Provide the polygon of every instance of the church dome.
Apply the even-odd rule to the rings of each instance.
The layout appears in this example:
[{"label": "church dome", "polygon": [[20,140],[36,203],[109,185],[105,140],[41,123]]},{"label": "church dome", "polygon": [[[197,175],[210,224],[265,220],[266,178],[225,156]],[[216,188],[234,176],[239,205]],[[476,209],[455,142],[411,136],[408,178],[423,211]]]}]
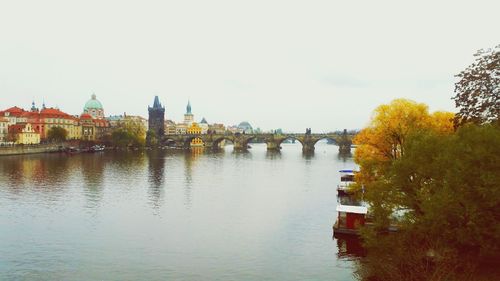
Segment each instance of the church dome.
[{"label": "church dome", "polygon": [[253,129],[249,122],[244,121],[242,122],[238,125],[238,129],[246,133],[252,133],[253,131]]},{"label": "church dome", "polygon": [[84,112],[86,112],[90,110],[91,109],[97,109],[102,110],[103,108],[103,107],[100,101],[96,99],[96,95],[94,93],[91,97],[91,99],[87,101],[84,107]]},{"label": "church dome", "polygon": [[250,122],[245,121],[241,122],[238,126],[238,128],[245,129],[252,129],[252,126],[248,123]]}]

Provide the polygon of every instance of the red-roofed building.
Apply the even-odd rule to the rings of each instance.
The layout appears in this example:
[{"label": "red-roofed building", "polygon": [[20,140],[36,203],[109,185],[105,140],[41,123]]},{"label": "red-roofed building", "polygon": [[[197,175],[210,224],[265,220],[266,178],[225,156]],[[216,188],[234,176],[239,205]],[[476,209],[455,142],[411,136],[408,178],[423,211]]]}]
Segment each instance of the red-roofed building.
[{"label": "red-roofed building", "polygon": [[60,127],[66,130],[68,134],[67,137],[69,139],[81,139],[82,131],[80,123],[78,118],[74,116],[70,115],[55,108],[43,108],[38,114],[39,121],[37,125],[38,126],[37,130],[41,131],[42,139],[45,139],[49,130],[55,127]]},{"label": "red-roofed building", "polygon": [[55,127],[60,127],[66,130],[68,139],[73,139],[96,140],[101,138],[108,133],[110,128],[109,121],[105,119],[93,118],[91,114],[83,113],[80,117],[71,115],[56,108],[46,108],[44,104],[42,109],[38,110],[33,102],[30,112],[18,107],[12,107],[0,112],[0,142],[6,140],[10,127],[17,124],[25,124],[29,123],[33,130],[39,134],[41,140],[46,140],[48,135],[49,130]]},{"label": "red-roofed building", "polygon": [[8,125],[13,125],[19,123],[26,123],[27,121],[25,116],[22,115],[27,111],[25,111],[21,108],[15,106],[2,111],[0,111],[0,117],[5,117],[8,121]]},{"label": "red-roofed building", "polygon": [[11,137],[12,135],[12,140],[17,144],[39,144],[40,142],[40,134],[34,130],[33,126],[29,123],[24,123],[26,124],[20,124],[10,125],[8,128],[8,133]]}]

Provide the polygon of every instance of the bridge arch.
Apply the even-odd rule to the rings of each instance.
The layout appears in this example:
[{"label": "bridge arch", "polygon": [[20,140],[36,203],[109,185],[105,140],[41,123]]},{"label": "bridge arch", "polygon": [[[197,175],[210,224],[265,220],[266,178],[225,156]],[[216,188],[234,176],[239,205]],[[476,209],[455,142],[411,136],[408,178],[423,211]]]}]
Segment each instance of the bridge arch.
[{"label": "bridge arch", "polygon": [[161,139],[160,144],[163,146],[169,146],[173,144],[177,144],[178,140],[177,138],[165,136]]},{"label": "bridge arch", "polygon": [[303,147],[304,145],[303,141],[299,138],[295,136],[291,135],[289,135],[284,138],[283,138],[278,142],[278,146],[281,146],[282,143],[287,140],[293,140],[298,141]]},{"label": "bridge arch", "polygon": [[187,149],[191,147],[191,143],[193,139],[198,138],[200,138],[205,144],[206,140],[202,137],[204,136],[200,135],[196,134],[197,135],[186,135],[186,136],[183,140],[183,148]]},{"label": "bridge arch", "polygon": [[235,141],[234,138],[232,138],[228,136],[222,136],[215,139],[214,140],[212,144],[212,148],[214,149],[218,149],[220,148],[219,146],[221,142],[225,140],[226,141],[230,141],[233,145]]},{"label": "bridge arch", "polygon": [[339,146],[338,141],[335,137],[328,136],[324,136],[319,138],[313,142],[313,145],[316,145],[319,141],[324,140],[329,140],[333,141],[333,143],[337,146]]}]

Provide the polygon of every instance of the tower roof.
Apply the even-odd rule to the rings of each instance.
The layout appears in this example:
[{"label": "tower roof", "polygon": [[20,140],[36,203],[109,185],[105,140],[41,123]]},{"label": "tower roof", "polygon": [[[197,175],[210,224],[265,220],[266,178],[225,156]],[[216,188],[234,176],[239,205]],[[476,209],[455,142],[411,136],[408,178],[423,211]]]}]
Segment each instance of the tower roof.
[{"label": "tower roof", "polygon": [[160,101],[159,102],[159,97],[157,96],[155,96],[153,106],[153,108],[160,108],[162,107]]},{"label": "tower roof", "polygon": [[86,111],[90,109],[103,109],[103,107],[100,101],[96,99],[96,95],[94,94],[92,94],[91,99],[87,101],[84,107],[84,111]]},{"label": "tower roof", "polygon": [[188,103],[186,109],[186,114],[192,114],[191,109],[192,111],[190,102],[188,99]]}]

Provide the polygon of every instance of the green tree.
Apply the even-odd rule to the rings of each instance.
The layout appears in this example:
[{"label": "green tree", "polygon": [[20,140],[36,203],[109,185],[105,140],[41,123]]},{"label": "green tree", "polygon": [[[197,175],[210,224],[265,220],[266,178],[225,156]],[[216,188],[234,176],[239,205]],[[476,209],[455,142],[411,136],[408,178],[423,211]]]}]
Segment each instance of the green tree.
[{"label": "green tree", "polygon": [[61,142],[66,140],[67,139],[68,131],[61,127],[53,127],[49,129],[47,133],[47,138],[49,141],[56,142]]},{"label": "green tree", "polygon": [[[374,182],[372,189],[367,189],[366,198],[372,208],[376,229],[365,229],[364,236],[372,264],[377,266],[371,269],[371,274],[376,270],[383,280],[456,280],[460,274],[469,274],[477,272],[477,267],[500,259],[500,217],[497,212],[500,207],[500,128],[492,125],[468,125],[460,128],[454,135],[443,135],[430,131],[417,132],[408,137],[404,145],[405,153],[401,158],[392,162],[385,174]],[[375,232],[386,227],[396,213],[401,231],[388,237],[382,237]],[[470,280],[470,276],[463,275],[460,280]],[[384,264],[376,261],[385,260]],[[452,278],[449,274],[456,274]]]},{"label": "green tree", "polygon": [[141,122],[131,119],[127,119],[121,123],[112,131],[111,136],[111,140],[114,145],[120,147],[131,147],[129,146],[137,147],[141,147],[145,145],[145,141],[146,135],[145,129]]},{"label": "green tree", "polygon": [[468,122],[472,122],[479,124],[498,121],[500,114],[500,44],[493,49],[479,50],[475,55],[476,61],[456,76],[461,79],[455,85],[455,95],[453,98],[459,111],[456,115],[455,124],[460,125]]}]

